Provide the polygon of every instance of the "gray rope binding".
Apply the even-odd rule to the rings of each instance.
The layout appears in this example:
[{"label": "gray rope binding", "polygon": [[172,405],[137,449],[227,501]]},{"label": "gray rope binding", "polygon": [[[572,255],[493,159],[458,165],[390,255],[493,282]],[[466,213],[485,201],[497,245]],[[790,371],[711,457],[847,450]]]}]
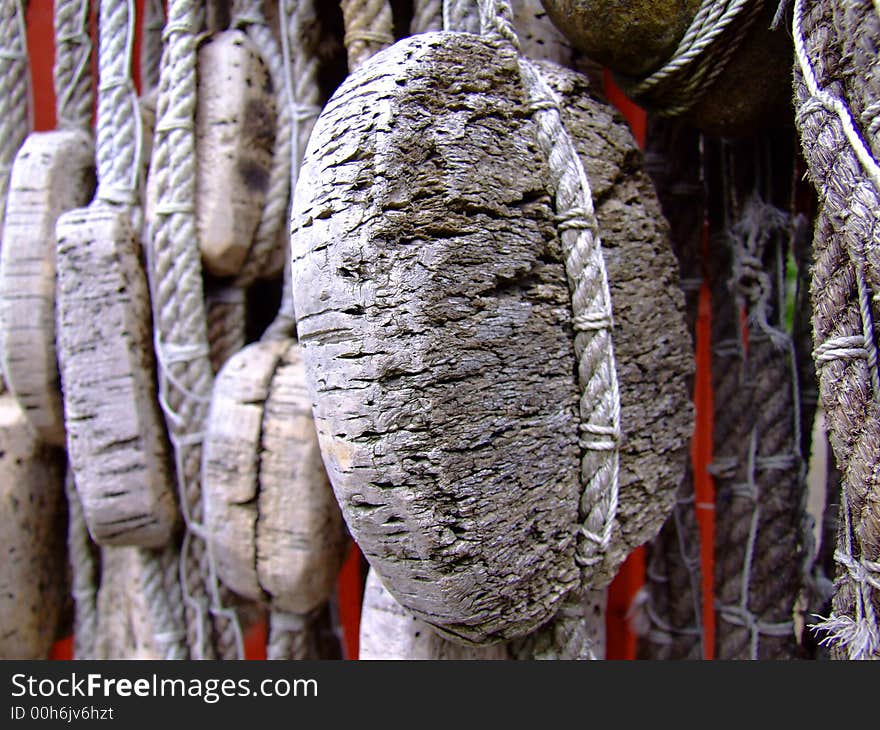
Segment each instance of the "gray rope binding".
[{"label": "gray rope binding", "polygon": [[[578,537],[577,561],[582,568],[582,591],[596,591],[606,587],[613,577],[602,570],[602,554],[612,540],[618,499],[620,397],[611,335],[612,319],[610,294],[589,182],[575,147],[563,124],[557,99],[534,65],[520,55],[520,70],[536,124],[539,145],[548,161],[568,284],[571,295],[575,335],[574,346],[581,397],[579,402],[582,494],[580,504],[581,524]],[[519,50],[510,3],[506,0],[481,0],[479,7],[482,33],[490,38]],[[580,646],[569,645],[562,650],[571,658],[588,658],[593,655],[594,636],[603,634],[603,620],[602,625],[585,630],[582,626],[554,628],[566,636],[580,636],[583,640]],[[560,623],[591,621],[592,612],[580,610],[587,599],[586,595],[570,595],[564,602],[560,615]]]},{"label": "gray rope binding", "polygon": [[195,0],[172,0],[168,6],[168,18],[163,33],[166,45],[161,65],[155,146],[151,174],[156,176],[156,219],[149,234],[148,258],[155,330],[155,348],[159,370],[160,401],[168,426],[174,450],[180,503],[186,528],[180,554],[180,583],[185,608],[187,639],[192,659],[243,657],[241,628],[235,611],[226,606],[227,593],[221,589],[202,523],[201,464],[203,432],[213,380],[208,341],[201,266],[194,212],[196,162],[195,157],[194,122],[196,99],[196,47],[200,10]]}]

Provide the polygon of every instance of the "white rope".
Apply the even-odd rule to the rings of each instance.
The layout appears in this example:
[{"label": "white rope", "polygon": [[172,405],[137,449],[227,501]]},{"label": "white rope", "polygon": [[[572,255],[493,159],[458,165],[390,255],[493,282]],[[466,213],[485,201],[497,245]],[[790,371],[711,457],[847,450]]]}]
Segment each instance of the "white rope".
[{"label": "white rope", "polygon": [[14,159],[31,128],[33,108],[28,65],[27,34],[24,9],[21,0],[5,0],[0,7],[0,236],[2,232],[11,171]]},{"label": "white rope", "polygon": [[448,31],[461,32],[480,34],[480,15],[477,0],[443,0],[443,28]]},{"label": "white rope", "polygon": [[56,116],[58,129],[82,129],[91,133],[92,108],[93,102],[90,68],[92,47],[89,24],[91,5],[89,0],[56,0],[54,4],[55,58],[53,72],[56,100]]},{"label": "white rope", "polygon": [[136,29],[136,9],[134,0],[102,0],[100,4],[98,113],[96,147],[98,186],[96,199],[106,203],[136,207],[139,202],[138,189],[143,151],[142,125],[137,96],[131,75],[131,67]]},{"label": "white rope", "polygon": [[[644,78],[633,80],[620,75],[619,80],[629,95],[641,99],[665,87],[661,100],[653,100],[663,115],[674,116],[686,112],[703,96],[722,73],[751,25],[763,9],[763,0],[703,0],[690,25],[669,60],[661,68]],[[721,35],[734,27],[736,34],[724,36],[725,42],[720,43]]]}]

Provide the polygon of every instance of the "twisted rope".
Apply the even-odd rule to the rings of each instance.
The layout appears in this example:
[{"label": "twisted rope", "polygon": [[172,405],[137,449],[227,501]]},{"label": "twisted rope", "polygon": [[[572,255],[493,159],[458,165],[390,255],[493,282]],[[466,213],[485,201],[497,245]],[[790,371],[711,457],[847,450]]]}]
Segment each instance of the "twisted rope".
[{"label": "twisted rope", "polygon": [[[558,100],[536,66],[519,55],[519,67],[536,127],[538,145],[548,162],[550,173],[550,189],[554,197],[558,232],[564,256],[566,276],[571,297],[578,379],[581,395],[579,400],[581,461],[580,478],[582,489],[579,510],[581,521],[575,558],[582,571],[582,586],[594,592],[603,589],[613,578],[602,569],[603,555],[612,540],[618,501],[620,397],[611,336],[612,318],[610,294],[590,185],[576,149],[564,125]],[[594,655],[595,637],[605,635],[594,612],[571,611],[566,608],[569,604],[578,605],[583,597],[575,594],[568,597],[551,625],[555,649],[575,658],[589,658]],[[519,51],[519,42],[513,23],[513,13],[509,0],[479,0],[481,31],[489,39]]]},{"label": "twisted rope", "polygon": [[480,34],[480,15],[478,5],[478,0],[443,0],[443,28],[448,31],[463,32],[475,34]]},{"label": "twisted rope", "polygon": [[146,0],[142,24],[140,66],[142,95],[146,95],[158,88],[160,67],[162,51],[162,33],[165,17],[165,5],[163,0]]},{"label": "twisted rope", "polygon": [[414,35],[443,29],[443,0],[414,0],[413,7],[413,17],[410,26],[410,34]]},{"label": "twisted rope", "polygon": [[880,380],[872,298],[879,282],[876,262],[869,258],[880,235],[880,167],[863,140],[845,100],[842,85],[834,80],[841,66],[840,38],[836,37],[831,8],[819,1],[806,10],[803,0],[795,0],[794,14],[796,117],[804,152],[821,204],[814,239],[813,300],[814,356],[819,374],[821,398],[826,411],[832,445],[842,471],[841,528],[834,558],[839,565],[831,614],[812,627],[827,634],[822,642],[833,647],[838,656],[859,659],[880,657],[880,629],[878,625],[880,594],[875,583],[880,555],[880,520],[876,515],[880,451]]},{"label": "twisted rope", "polygon": [[664,116],[674,116],[682,114],[694,106],[708,91],[723,71],[764,7],[764,0],[704,0],[669,61],[662,67],[645,78],[635,79],[620,75],[617,79],[621,86],[631,97],[655,108]]},{"label": "twisted rope", "polygon": [[24,6],[20,0],[8,0],[0,5],[0,230],[2,232],[11,171],[15,156],[31,128],[31,105]]},{"label": "twisted rope", "polygon": [[835,28],[839,29],[843,54],[849,61],[841,70],[846,89],[846,94],[853,118],[858,122],[866,142],[875,158],[880,157],[880,74],[877,69],[877,45],[880,40],[880,10],[877,0],[849,0],[844,3],[836,3],[833,8]]},{"label": "twisted rope", "polygon": [[309,617],[274,610],[270,613],[269,630],[269,636],[267,646],[267,660],[302,660],[309,659],[311,654],[310,646],[311,630]]},{"label": "twisted rope", "polygon": [[[785,254],[791,222],[786,214],[762,200],[760,184],[777,163],[757,154],[754,168],[748,166],[751,150],[746,145],[721,149],[722,226],[713,249],[713,264],[717,258],[713,297],[714,376],[716,382],[715,459],[710,468],[716,483],[716,560],[717,656],[724,659],[792,658],[797,654],[792,615],[808,564],[805,558],[805,464],[801,453],[800,388],[794,343],[783,323]],[[745,309],[751,325],[746,339],[740,318]],[[728,160],[745,161],[743,171],[735,170]],[[738,202],[743,187],[751,192],[745,203]]]},{"label": "twisted rope", "polygon": [[[320,62],[315,44],[318,21],[314,0],[279,0],[279,13],[282,31],[283,75],[292,126],[292,142],[290,153],[290,191],[295,190],[302,160],[315,122],[321,109],[321,92],[318,78]],[[287,252],[284,265],[282,296],[279,312],[264,334],[263,339],[267,340],[292,338],[295,334],[295,318],[291,279],[291,260]],[[285,248],[289,250],[289,240]]]},{"label": "twisted rope", "polygon": [[245,345],[246,301],[244,292],[241,288],[233,286],[217,286],[207,291],[206,298],[207,322],[207,332],[212,370],[216,374],[227,360]]},{"label": "twisted rope", "polygon": [[344,44],[347,50],[349,69],[352,73],[374,54],[394,43],[392,10],[388,0],[340,0],[345,29]]},{"label": "twisted rope", "polygon": [[261,0],[235,0],[233,7],[233,27],[242,28],[258,49],[267,66],[277,101],[277,116],[276,133],[265,203],[250,251],[241,271],[236,279],[236,286],[247,287],[258,277],[263,275],[273,259],[279,243],[279,234],[288,216],[290,192],[290,167],[292,136],[292,123],[285,80],[285,66],[281,50],[263,12]]},{"label": "twisted rope", "polygon": [[98,179],[97,201],[134,207],[140,202],[137,194],[142,152],[142,136],[140,110],[130,70],[134,44],[136,15],[134,1],[118,2],[102,0],[100,6],[98,112],[96,146],[96,160]]},{"label": "twisted rope", "polygon": [[160,75],[155,146],[151,174],[156,176],[157,205],[155,222],[149,234],[148,258],[154,315],[155,347],[159,370],[159,397],[174,447],[179,499],[186,529],[181,548],[179,570],[182,596],[185,607],[187,640],[192,658],[243,656],[243,644],[237,614],[225,606],[226,596],[219,583],[202,522],[201,461],[203,433],[213,379],[208,343],[200,259],[194,213],[195,163],[194,121],[196,82],[196,38],[199,16],[196,0],[171,0],[163,36],[165,43]]},{"label": "twisted rope", "polygon": [[65,482],[65,490],[68,503],[68,529],[67,544],[72,583],[71,592],[74,603],[74,659],[89,659],[95,657],[98,618],[97,605],[97,597],[98,567],[93,544],[89,535],[80,500],[75,486],[73,470],[68,465]]},{"label": "twisted rope", "polygon": [[53,72],[56,101],[57,128],[62,129],[82,129],[87,132],[91,132],[93,101],[90,68],[92,46],[89,25],[91,7],[89,0],[57,0],[54,5],[55,55]]}]

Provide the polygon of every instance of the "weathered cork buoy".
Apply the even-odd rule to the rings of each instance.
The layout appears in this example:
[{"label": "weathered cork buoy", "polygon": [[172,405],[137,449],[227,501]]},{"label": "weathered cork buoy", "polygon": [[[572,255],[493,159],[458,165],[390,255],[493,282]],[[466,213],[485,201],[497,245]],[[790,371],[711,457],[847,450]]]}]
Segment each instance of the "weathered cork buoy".
[{"label": "weathered cork buoy", "polygon": [[3,357],[2,367],[8,385],[21,405],[28,420],[47,443],[57,446],[65,446],[65,429],[55,342],[56,237],[55,228],[58,217],[65,211],[88,204],[94,189],[95,178],[92,140],[80,130],[63,130],[30,134],[16,157],[11,176],[0,256],[0,349]]},{"label": "weathered cork buoy", "polygon": [[[626,91],[648,109],[684,116],[702,130],[714,135],[737,136],[762,128],[792,126],[791,93],[791,38],[785,27],[771,28],[779,3],[756,0],[739,7],[713,8],[714,20],[706,20],[706,5],[699,0],[638,0],[631,2],[616,0],[541,0],[550,17],[572,43],[589,57],[613,70]],[[714,33],[713,24],[719,31],[695,58],[708,60],[699,76],[708,80],[678,93],[686,84],[676,73],[653,89],[641,89],[641,83],[681,56],[681,42],[688,37],[696,38],[697,26]],[[733,17],[729,24],[723,24],[723,17]]]},{"label": "weathered cork buoy", "polygon": [[314,427],[299,343],[284,338],[253,343],[231,357],[220,371],[214,386],[206,430],[203,485],[206,523],[219,576],[227,586],[242,596],[256,600],[271,600],[273,609],[303,615],[320,607],[331,594],[345,553],[346,541],[342,519],[324,469]]},{"label": "weathered cork buoy", "polygon": [[275,135],[276,103],[270,75],[259,51],[244,32],[237,30],[222,31],[199,48],[198,102],[196,117],[196,155],[199,167],[196,197],[196,217],[203,264],[208,271],[217,276],[231,276],[239,272],[246,258],[261,216],[269,181]]},{"label": "weathered cork buoy", "polygon": [[359,660],[508,660],[508,652],[504,643],[485,647],[462,646],[439,635],[427,624],[408,613],[394,598],[383,585],[376,571],[371,569],[368,573],[364,591],[360,623]]},{"label": "weathered cork buoy", "polygon": [[667,230],[644,174],[631,135],[608,135],[607,124],[624,130],[624,123],[587,94],[584,77],[549,66],[548,72],[563,93],[567,124],[600,171],[594,196],[603,236],[611,240],[607,256],[621,387],[620,503],[610,548],[587,568],[576,559],[581,520],[581,455],[571,298],[549,188],[550,173],[540,147],[515,53],[500,45],[466,34],[432,33],[408,39],[375,56],[341,86],[316,123],[295,193],[292,240],[295,311],[323,457],[349,529],[395,599],[408,611],[448,637],[467,643],[491,643],[526,634],[552,617],[565,595],[585,582],[603,588],[631,548],[655,534],[668,513],[683,469],[690,413],[686,379],[691,367],[675,261],[666,241]]},{"label": "weathered cork buoy", "polygon": [[64,502],[62,478],[63,457],[54,449],[44,444],[29,424],[22,409],[9,393],[0,395],[0,512],[4,516],[0,534],[0,659],[45,659],[54,642],[65,597]]},{"label": "weathered cork buoy", "polygon": [[657,68],[672,55],[703,0],[541,0],[551,20],[571,41],[575,46],[589,57],[618,72],[630,75],[643,75]]}]

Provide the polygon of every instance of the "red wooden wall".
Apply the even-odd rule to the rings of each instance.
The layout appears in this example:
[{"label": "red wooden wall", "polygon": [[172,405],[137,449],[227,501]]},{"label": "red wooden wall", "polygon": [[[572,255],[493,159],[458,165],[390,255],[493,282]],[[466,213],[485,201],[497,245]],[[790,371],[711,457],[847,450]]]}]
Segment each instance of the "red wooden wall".
[{"label": "red wooden wall", "polygon": [[[707,656],[711,659],[714,649],[714,617],[712,581],[714,526],[714,487],[705,467],[711,462],[712,442],[712,396],[710,372],[710,299],[708,286],[701,291],[699,318],[697,326],[697,373],[694,393],[697,425],[692,451],[704,578],[704,625]],[[35,105],[34,126],[38,131],[54,129],[55,124],[55,101],[52,80],[52,66],[54,57],[52,0],[29,0],[27,13],[28,43]],[[644,583],[645,565],[644,548],[634,552],[624,564],[609,591],[607,614],[607,655],[609,659],[634,659],[636,650],[636,638],[630,628],[627,616],[634,597]],[[343,628],[346,657],[357,658],[361,595],[363,577],[359,552],[353,547],[341,571],[338,588],[339,610]],[[610,99],[625,115],[639,144],[644,145],[646,129],[645,114],[620,92],[606,74],[606,90]],[[246,636],[246,652],[249,659],[265,659],[266,626],[261,623]],[[56,644],[52,658],[71,658],[72,642],[69,637]],[[138,14],[143,12],[144,0],[137,0]],[[138,70],[134,68],[135,80],[139,83]],[[139,58],[138,44],[133,58]]]}]

